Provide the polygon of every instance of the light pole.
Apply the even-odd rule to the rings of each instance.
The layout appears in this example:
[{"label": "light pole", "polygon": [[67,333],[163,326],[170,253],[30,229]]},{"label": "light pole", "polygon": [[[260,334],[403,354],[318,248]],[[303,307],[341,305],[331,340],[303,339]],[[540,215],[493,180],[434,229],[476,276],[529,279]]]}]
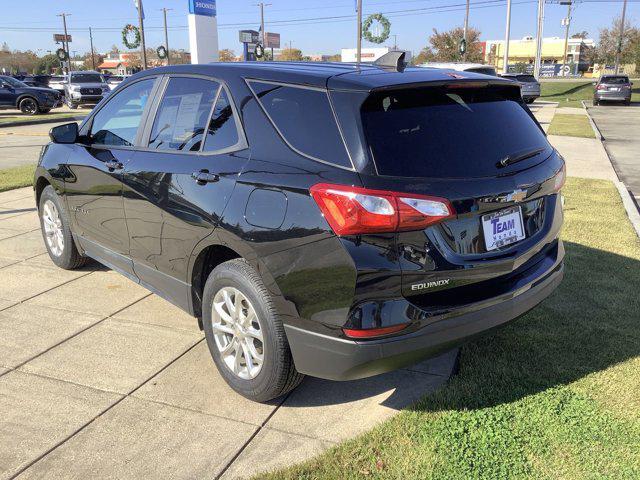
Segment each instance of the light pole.
[{"label": "light pole", "polygon": [[[264,8],[265,6],[269,6],[273,5],[269,3],[266,4],[262,2],[254,5],[255,6],[259,6],[260,8],[261,24],[261,28],[260,32],[259,41],[262,45],[263,49],[266,48],[265,42],[266,36],[265,30],[264,13]],[[272,50],[272,58],[273,56],[273,48]]]},{"label": "light pole", "polygon": [[141,49],[142,69],[145,70],[147,69],[147,63],[146,50],[144,28],[144,17],[142,0],[135,0],[135,4],[137,8],[138,12],[139,27],[140,31],[141,41],[140,40]]},{"label": "light pole", "polygon": [[63,48],[66,54],[67,59],[66,62],[66,72],[69,73],[69,51],[68,38],[66,21],[66,17],[71,15],[72,14],[62,13],[57,15],[57,16],[62,17],[63,22],[64,34]]},{"label": "light pole", "polygon": [[362,40],[362,0],[357,0],[357,38],[356,59],[358,66],[361,62]]},{"label": "light pole", "polygon": [[92,34],[92,30],[90,26],[89,28],[90,44],[91,54],[92,68],[95,72],[96,69],[94,52],[93,39]]},{"label": "light pole", "polygon": [[568,5],[567,16],[564,22],[566,26],[565,37],[564,49],[563,62],[563,72],[567,64],[568,50],[568,43],[570,27],[572,2],[570,0],[566,2],[561,2],[561,6],[565,4]]},{"label": "light pole", "polygon": [[624,32],[626,12],[627,0],[624,0],[622,14],[620,27],[618,44],[616,53],[615,68],[615,74],[618,74],[619,70],[620,62],[622,47]]},{"label": "light pole", "polygon": [[167,53],[167,65],[170,65],[170,54],[168,38],[167,17],[167,11],[173,10],[174,9],[166,8],[162,8],[164,21],[165,46]]},{"label": "light pole", "polygon": [[505,44],[503,62],[503,73],[508,73],[508,66],[509,46],[510,34],[511,12],[511,0],[507,0],[506,26],[505,39]]},{"label": "light pole", "polygon": [[539,79],[542,57],[543,35],[544,12],[544,8],[545,0],[538,0],[537,25],[537,34],[536,55],[534,67],[534,75],[536,79]]},{"label": "light pole", "polygon": [[464,24],[463,37],[465,48],[463,55],[463,61],[466,61],[467,51],[468,49],[467,40],[468,24],[469,16],[470,0],[466,0],[466,11]]}]

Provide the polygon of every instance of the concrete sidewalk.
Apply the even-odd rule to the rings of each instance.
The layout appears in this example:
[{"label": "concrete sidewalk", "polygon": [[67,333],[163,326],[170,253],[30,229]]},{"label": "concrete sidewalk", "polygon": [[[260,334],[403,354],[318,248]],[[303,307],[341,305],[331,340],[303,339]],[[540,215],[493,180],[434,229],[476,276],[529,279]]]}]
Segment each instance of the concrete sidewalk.
[{"label": "concrete sidewalk", "polygon": [[359,381],[341,383],[308,378],[289,396],[267,405],[250,402],[229,389],[217,373],[195,319],[122,276],[96,264],[71,272],[58,269],[48,259],[39,229],[32,192],[29,188],[0,193],[0,402],[0,479],[19,478],[185,478],[241,478],[304,460],[345,439],[366,431],[445,383],[454,364],[455,353],[399,371]]}]

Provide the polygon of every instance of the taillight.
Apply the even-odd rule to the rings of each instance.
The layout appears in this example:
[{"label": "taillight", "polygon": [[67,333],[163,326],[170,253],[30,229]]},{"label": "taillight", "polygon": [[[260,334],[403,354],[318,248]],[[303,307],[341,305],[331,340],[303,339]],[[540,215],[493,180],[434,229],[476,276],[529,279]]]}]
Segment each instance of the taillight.
[{"label": "taillight", "polygon": [[404,323],[381,328],[363,329],[350,329],[344,328],[343,331],[347,337],[360,339],[380,337],[381,336],[387,335],[401,331],[409,325],[409,323]]},{"label": "taillight", "polygon": [[434,223],[453,216],[454,211],[449,201],[443,198],[403,193],[329,184],[318,184],[310,187],[310,192],[330,226],[337,235],[347,235],[416,230],[421,230]]},{"label": "taillight", "polygon": [[607,88],[603,85],[599,84],[598,86],[597,84],[596,90],[603,90]]}]

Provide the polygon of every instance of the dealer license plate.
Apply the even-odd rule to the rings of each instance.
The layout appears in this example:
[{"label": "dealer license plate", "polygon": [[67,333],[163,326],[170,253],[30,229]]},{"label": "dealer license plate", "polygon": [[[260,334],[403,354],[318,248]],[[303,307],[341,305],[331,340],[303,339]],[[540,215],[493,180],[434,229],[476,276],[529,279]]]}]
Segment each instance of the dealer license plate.
[{"label": "dealer license plate", "polygon": [[494,250],[519,241],[525,238],[524,225],[523,227],[522,215],[520,207],[514,207],[512,208],[485,215],[482,218],[483,229],[486,247],[488,251]]}]

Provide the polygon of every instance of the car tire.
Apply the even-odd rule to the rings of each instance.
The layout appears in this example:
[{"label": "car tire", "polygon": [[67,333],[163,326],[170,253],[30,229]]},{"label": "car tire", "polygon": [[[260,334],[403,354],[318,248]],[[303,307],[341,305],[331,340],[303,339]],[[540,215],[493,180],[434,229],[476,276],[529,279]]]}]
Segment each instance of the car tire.
[{"label": "car tire", "polygon": [[41,114],[46,114],[50,112],[51,110],[51,108],[41,108],[40,111]]},{"label": "car tire", "polygon": [[592,103],[593,103],[594,106],[598,106],[600,102],[599,101],[594,99]]},{"label": "car tire", "polygon": [[284,395],[300,384],[304,376],[296,371],[282,322],[274,304],[273,298],[257,273],[245,259],[235,259],[220,264],[210,273],[204,288],[202,304],[202,317],[206,340],[213,359],[221,375],[231,388],[248,399],[259,402],[265,402]]},{"label": "car tire", "polygon": [[50,258],[54,264],[61,268],[68,270],[76,269],[82,267],[87,261],[87,257],[82,256],[76,246],[70,228],[69,218],[64,209],[60,200],[53,187],[49,185],[45,187],[41,194],[38,209],[42,233],[45,245]]},{"label": "car tire", "polygon": [[629,99],[630,100],[625,100],[624,105],[629,106],[631,105],[631,100]]},{"label": "car tire", "polygon": [[26,97],[21,99],[19,103],[18,107],[23,114],[28,115],[37,115],[39,112],[39,105],[36,99],[32,97]]}]

